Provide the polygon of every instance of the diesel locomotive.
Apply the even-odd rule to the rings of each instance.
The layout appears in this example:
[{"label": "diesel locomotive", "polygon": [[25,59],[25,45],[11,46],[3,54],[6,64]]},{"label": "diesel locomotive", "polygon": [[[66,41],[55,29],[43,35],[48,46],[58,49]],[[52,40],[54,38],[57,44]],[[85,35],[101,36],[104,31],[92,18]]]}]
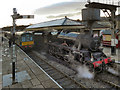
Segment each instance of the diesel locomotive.
[{"label": "diesel locomotive", "polygon": [[[34,35],[32,33],[28,32],[16,32],[15,35],[15,42],[18,46],[24,50],[32,49],[34,45]],[[10,32],[6,32],[5,34],[5,38],[6,37],[10,40],[11,40],[12,43],[12,34]]]},{"label": "diesel locomotive", "polygon": [[[61,32],[58,36],[56,42],[49,42],[48,45],[49,50],[48,48],[49,55],[50,54],[65,61],[69,63],[73,63],[73,61],[83,64],[84,64],[89,67],[90,71],[95,72],[100,72],[107,69],[110,65],[112,67],[113,63],[114,65],[114,60],[111,60],[111,58],[106,56],[103,52],[103,50],[101,47],[100,49],[101,41],[100,37],[93,37],[91,34],[87,33],[88,34],[84,33],[71,32],[67,33]],[[71,54],[74,57],[72,61],[69,58]]]}]

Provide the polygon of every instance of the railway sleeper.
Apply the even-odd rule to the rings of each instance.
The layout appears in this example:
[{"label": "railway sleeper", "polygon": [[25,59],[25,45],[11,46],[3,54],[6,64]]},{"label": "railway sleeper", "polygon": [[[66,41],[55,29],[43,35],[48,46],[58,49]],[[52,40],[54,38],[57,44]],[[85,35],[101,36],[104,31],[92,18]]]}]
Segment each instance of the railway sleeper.
[{"label": "railway sleeper", "polygon": [[64,77],[56,80],[59,84],[64,83],[64,82],[70,80],[68,78]]},{"label": "railway sleeper", "polygon": [[54,72],[56,73],[51,73],[51,76],[55,77],[53,76],[58,76],[59,77],[64,76],[64,75],[58,72]]},{"label": "railway sleeper", "polygon": [[52,68],[50,66],[46,66],[46,64],[42,64],[44,65],[40,65],[43,69]]},{"label": "railway sleeper", "polygon": [[53,70],[54,71],[47,71],[48,74],[52,76],[55,75],[59,74],[59,73]]},{"label": "railway sleeper", "polygon": [[41,61],[34,61],[36,62],[40,65],[44,65],[45,63],[40,60]]},{"label": "railway sleeper", "polygon": [[49,73],[50,72],[55,70],[52,68],[45,68],[44,70]]},{"label": "railway sleeper", "polygon": [[53,75],[50,76],[53,77],[55,80],[60,79],[66,77],[61,74],[56,75],[54,74],[53,74]]},{"label": "railway sleeper", "polygon": [[69,80],[67,81],[63,81],[65,82],[60,84],[65,88],[66,88],[71,85],[73,84],[73,82]]},{"label": "railway sleeper", "polygon": [[45,64],[46,63],[37,62],[40,66],[44,66]]},{"label": "railway sleeper", "polygon": [[101,79],[100,78],[101,81],[110,85],[114,88],[120,89],[120,86],[113,83],[112,82]]},{"label": "railway sleeper", "polygon": [[64,87],[66,88],[81,88],[75,84],[71,84],[66,86]]},{"label": "railway sleeper", "polygon": [[54,71],[54,69],[52,68],[48,68],[44,70],[49,73],[55,72]]}]

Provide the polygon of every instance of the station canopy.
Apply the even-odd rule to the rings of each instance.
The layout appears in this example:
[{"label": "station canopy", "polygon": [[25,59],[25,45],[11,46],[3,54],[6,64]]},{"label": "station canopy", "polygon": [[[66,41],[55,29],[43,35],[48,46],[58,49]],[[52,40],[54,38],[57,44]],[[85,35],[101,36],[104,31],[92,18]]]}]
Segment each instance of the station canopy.
[{"label": "station canopy", "polygon": [[67,29],[78,29],[85,28],[85,26],[79,21],[73,20],[66,17],[64,18],[58,19],[50,21],[40,23],[31,25],[26,28],[26,31],[37,31],[41,30],[39,31],[44,30],[51,30],[56,29],[54,30]]},{"label": "station canopy", "polygon": [[[110,35],[111,34],[111,30],[102,30],[102,32],[101,30],[102,34]],[[119,30],[115,30],[115,34],[119,32]]]}]

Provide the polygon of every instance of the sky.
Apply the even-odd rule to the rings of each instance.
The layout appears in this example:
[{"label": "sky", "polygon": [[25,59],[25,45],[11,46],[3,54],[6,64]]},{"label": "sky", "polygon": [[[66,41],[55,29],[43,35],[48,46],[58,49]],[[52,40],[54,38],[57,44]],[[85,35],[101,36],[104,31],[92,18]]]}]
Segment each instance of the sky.
[{"label": "sky", "polygon": [[[11,15],[13,14],[13,8],[16,8],[18,13],[21,15],[34,15],[34,19],[18,19],[16,22],[17,25],[23,25],[34,24],[46,21],[48,21],[56,19],[64,18],[66,16],[69,18],[77,20],[75,19],[81,19],[81,9],[84,8],[85,3],[87,3],[87,0],[1,0],[0,11],[1,11],[0,20],[1,20],[0,23],[0,28],[8,26],[11,26],[12,24],[12,19]],[[95,1],[106,1],[104,0],[92,0]],[[111,1],[113,0],[108,0]]]}]

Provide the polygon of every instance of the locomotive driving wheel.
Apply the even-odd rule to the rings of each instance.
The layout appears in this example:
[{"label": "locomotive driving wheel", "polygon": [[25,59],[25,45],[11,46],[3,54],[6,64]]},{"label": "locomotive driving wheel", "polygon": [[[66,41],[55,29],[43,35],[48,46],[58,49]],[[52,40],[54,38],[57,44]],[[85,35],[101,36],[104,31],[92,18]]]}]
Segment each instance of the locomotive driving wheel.
[{"label": "locomotive driving wheel", "polygon": [[90,62],[85,62],[85,64],[88,68],[91,73],[94,73],[95,72],[93,64],[89,63]]},{"label": "locomotive driving wheel", "polygon": [[95,72],[98,73],[102,72],[103,71],[103,67],[101,66],[98,67],[100,68],[95,68]]},{"label": "locomotive driving wheel", "polygon": [[104,62],[102,62],[102,63],[99,67],[95,68],[95,72],[98,73],[103,72],[101,71],[106,70],[106,66]]},{"label": "locomotive driving wheel", "polygon": [[52,54],[52,46],[49,46],[48,48],[48,52],[51,56]]},{"label": "locomotive driving wheel", "polygon": [[94,67],[93,64],[89,64],[89,70],[91,73],[95,73]]}]

